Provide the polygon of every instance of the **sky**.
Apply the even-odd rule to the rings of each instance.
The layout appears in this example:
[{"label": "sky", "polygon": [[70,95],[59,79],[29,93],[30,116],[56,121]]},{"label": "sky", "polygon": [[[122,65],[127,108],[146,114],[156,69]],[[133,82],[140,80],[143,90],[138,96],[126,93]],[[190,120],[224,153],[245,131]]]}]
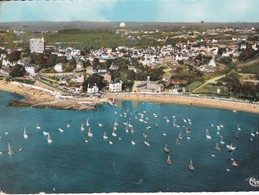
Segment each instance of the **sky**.
[{"label": "sky", "polygon": [[199,22],[203,21],[208,22],[259,22],[259,16],[258,12],[259,8],[259,0],[36,0],[28,1],[0,1],[0,22],[31,21],[73,21],[122,22]]}]

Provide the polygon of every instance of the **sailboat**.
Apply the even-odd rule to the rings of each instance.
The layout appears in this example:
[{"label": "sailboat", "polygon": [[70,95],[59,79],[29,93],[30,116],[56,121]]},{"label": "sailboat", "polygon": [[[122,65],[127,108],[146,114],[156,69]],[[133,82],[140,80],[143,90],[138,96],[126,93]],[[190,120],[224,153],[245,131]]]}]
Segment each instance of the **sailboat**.
[{"label": "sailboat", "polygon": [[236,139],[239,139],[238,130],[235,136]]},{"label": "sailboat", "polygon": [[11,155],[13,154],[13,152],[9,143],[8,144],[8,154]]},{"label": "sailboat", "polygon": [[250,135],[254,137],[255,135],[253,131],[253,130],[252,128]]},{"label": "sailboat", "polygon": [[193,165],[192,160],[190,160],[189,167],[188,165],[189,170],[194,171],[195,169]]},{"label": "sailboat", "polygon": [[167,162],[167,164],[171,165],[172,163],[172,159],[171,161],[170,155],[168,155]]},{"label": "sailboat", "polygon": [[59,130],[58,128],[59,132],[63,133],[65,131],[63,129],[59,128]]},{"label": "sailboat", "polygon": [[104,124],[98,123],[99,127],[102,127],[103,125]]},{"label": "sailboat", "polygon": [[48,142],[50,144],[53,142],[51,138],[50,133],[48,133],[47,143]]},{"label": "sailboat", "polygon": [[235,150],[237,148],[233,146],[232,145],[231,143],[230,145],[226,145],[227,148],[231,150],[229,151]]},{"label": "sailboat", "polygon": [[191,132],[190,128],[186,128],[186,133],[190,133]]},{"label": "sailboat", "polygon": [[85,130],[84,125],[84,123],[82,123],[81,126],[81,131],[84,131]]},{"label": "sailboat", "polygon": [[225,144],[225,142],[223,140],[223,136],[221,136],[221,141],[220,142],[221,144]]},{"label": "sailboat", "polygon": [[90,127],[88,129],[88,137],[93,137],[93,133],[92,135]]},{"label": "sailboat", "polygon": [[108,137],[105,131],[103,137],[104,139],[108,139]]},{"label": "sailboat", "polygon": [[179,133],[179,137],[178,135],[179,139],[181,139],[183,138],[181,131]]},{"label": "sailboat", "polygon": [[177,136],[176,143],[178,146],[180,143],[180,142],[178,138]]},{"label": "sailboat", "polygon": [[232,163],[232,166],[237,167],[238,165],[237,161],[235,159]]},{"label": "sailboat", "polygon": [[170,150],[167,146],[166,144],[164,147],[164,151],[165,153],[169,153],[170,151]]},{"label": "sailboat", "polygon": [[87,119],[86,124],[87,127],[90,126],[89,119]]},{"label": "sailboat", "polygon": [[132,143],[130,144],[135,145],[135,142],[133,141],[130,142]]},{"label": "sailboat", "polygon": [[112,135],[112,136],[116,137],[117,135],[113,130]]},{"label": "sailboat", "polygon": [[36,129],[41,129],[41,128],[37,122],[36,127]]},{"label": "sailboat", "polygon": [[47,136],[48,134],[48,132],[43,131],[43,135]]},{"label": "sailboat", "polygon": [[24,139],[28,139],[28,135],[26,131],[26,128],[24,128],[24,132],[23,135]]},{"label": "sailboat", "polygon": [[221,150],[221,149],[218,144],[217,142],[216,145],[215,149],[217,150]]},{"label": "sailboat", "polygon": [[211,139],[211,137],[209,133],[209,131],[210,130],[206,129],[206,137],[207,139]]},{"label": "sailboat", "polygon": [[146,141],[144,141],[144,144],[149,147],[151,145]]},{"label": "sailboat", "polygon": [[71,127],[70,123],[72,122],[70,120],[67,125],[67,128],[70,128]]}]

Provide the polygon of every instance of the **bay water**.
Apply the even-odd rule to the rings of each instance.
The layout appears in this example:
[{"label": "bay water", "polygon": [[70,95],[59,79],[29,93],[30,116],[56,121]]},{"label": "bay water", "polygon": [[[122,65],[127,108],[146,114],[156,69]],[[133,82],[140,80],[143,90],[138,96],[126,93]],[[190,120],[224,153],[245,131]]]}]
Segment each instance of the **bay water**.
[{"label": "bay water", "polygon": [[[245,112],[234,112],[226,110],[147,102],[132,102],[128,101],[116,102],[118,107],[113,107],[107,104],[98,107],[92,111],[83,111],[44,109],[25,107],[9,107],[7,103],[14,99],[21,99],[22,97],[10,93],[0,92],[0,190],[10,193],[83,193],[118,192],[201,192],[242,191],[259,191],[248,184],[248,177],[259,178],[259,134],[259,115]],[[49,144],[43,132],[49,132],[53,142]],[[196,170],[191,171],[187,168],[191,159]],[[226,146],[231,144],[237,147],[231,153]],[[206,129],[208,129],[212,139],[206,139]],[[163,151],[165,144],[171,149],[169,153]],[[24,139],[23,135],[25,127],[28,135],[28,139]],[[172,162],[171,166],[167,164],[168,155],[170,155]],[[238,168],[231,165],[235,159],[238,163]],[[8,154],[8,143],[14,154]],[[93,137],[88,137],[88,128],[90,128]],[[102,138],[105,131],[109,139]],[[221,150],[214,149],[217,142]],[[82,122],[86,130],[81,130]],[[191,133],[185,132],[188,127]],[[235,137],[238,131],[239,140]],[[182,139],[178,138],[181,131]],[[181,144],[176,144],[177,138]],[[35,128],[38,123],[40,129]],[[87,119],[90,125],[86,126]],[[222,138],[225,144],[221,144]],[[251,135],[252,130],[255,136]],[[117,136],[112,135],[113,131]]]}]

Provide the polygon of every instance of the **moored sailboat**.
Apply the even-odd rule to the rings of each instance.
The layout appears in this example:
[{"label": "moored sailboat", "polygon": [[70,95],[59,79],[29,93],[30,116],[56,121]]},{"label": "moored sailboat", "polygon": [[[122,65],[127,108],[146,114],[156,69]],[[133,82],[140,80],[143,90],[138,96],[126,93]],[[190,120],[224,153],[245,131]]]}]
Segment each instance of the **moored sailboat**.
[{"label": "moored sailboat", "polygon": [[193,164],[191,159],[188,167],[190,169],[188,170],[194,171],[195,170],[195,166],[194,168]]},{"label": "moored sailboat", "polygon": [[225,144],[225,142],[223,140],[223,136],[219,136],[221,137],[221,141],[220,142],[221,144]]},{"label": "moored sailboat", "polygon": [[90,126],[88,129],[88,137],[93,137],[93,133],[91,131]]},{"label": "moored sailboat", "polygon": [[181,131],[180,129],[179,136],[178,135],[179,139],[182,139],[183,137]]},{"label": "moored sailboat", "polygon": [[168,165],[171,165],[172,163],[172,159],[171,161],[170,155],[168,155],[167,162]]},{"label": "moored sailboat", "polygon": [[170,150],[167,146],[166,144],[164,147],[164,151],[165,153],[169,153],[170,151]]},{"label": "moored sailboat", "polygon": [[50,144],[53,142],[51,138],[50,133],[48,133],[47,143],[48,142]]},{"label": "moored sailboat", "polygon": [[26,128],[24,128],[24,132],[23,135],[24,139],[28,139],[28,135],[26,131]]},{"label": "moored sailboat", "polygon": [[232,146],[232,144],[228,145],[225,146],[230,150],[231,150],[231,151],[236,149],[236,147]]},{"label": "moored sailboat", "polygon": [[217,142],[216,145],[215,149],[219,151],[220,149],[221,151],[221,149],[218,144]]},{"label": "moored sailboat", "polygon": [[208,129],[206,129],[206,137],[207,139],[211,139],[211,137]]},{"label": "moored sailboat", "polygon": [[84,125],[84,123],[82,123],[81,125],[81,129],[80,127],[81,131],[84,131],[85,130]]},{"label": "moored sailboat", "polygon": [[14,153],[11,148],[10,144],[8,142],[8,154],[11,155]]},{"label": "moored sailboat", "polygon": [[107,132],[104,132],[103,137],[103,139],[108,139],[108,137],[106,133]]}]

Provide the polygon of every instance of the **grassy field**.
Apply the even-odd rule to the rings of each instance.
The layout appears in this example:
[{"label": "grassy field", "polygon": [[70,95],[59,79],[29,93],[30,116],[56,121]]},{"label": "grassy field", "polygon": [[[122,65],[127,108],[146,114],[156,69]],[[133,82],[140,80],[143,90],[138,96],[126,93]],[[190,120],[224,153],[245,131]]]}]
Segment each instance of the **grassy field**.
[{"label": "grassy field", "polygon": [[257,64],[256,64],[249,66],[244,67],[241,69],[241,73],[245,73],[254,74],[259,72],[259,63]]},{"label": "grassy field", "polygon": [[[223,86],[219,86],[211,84],[208,84],[204,86],[203,87],[196,91],[196,93],[209,94],[227,95],[229,94],[229,91],[227,87]],[[220,93],[217,93],[217,90],[220,89]]]},{"label": "grassy field", "polygon": [[187,88],[191,91],[195,90],[195,89],[201,85],[202,85],[202,82],[200,81],[194,81],[194,82],[188,85]]}]

